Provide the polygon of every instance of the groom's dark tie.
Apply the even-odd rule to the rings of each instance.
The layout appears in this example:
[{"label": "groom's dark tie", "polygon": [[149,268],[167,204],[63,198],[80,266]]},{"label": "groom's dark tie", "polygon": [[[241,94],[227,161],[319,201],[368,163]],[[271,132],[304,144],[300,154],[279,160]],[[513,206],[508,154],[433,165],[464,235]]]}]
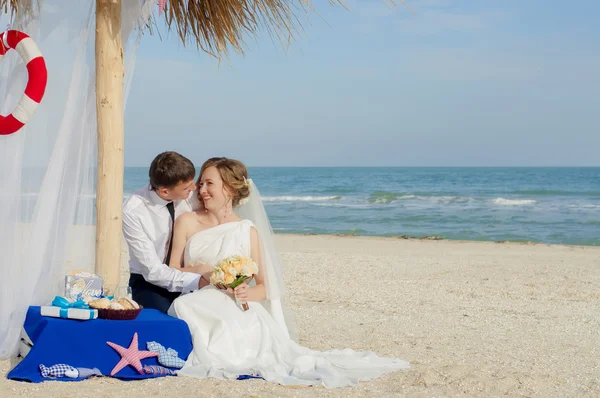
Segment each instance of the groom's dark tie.
[{"label": "groom's dark tie", "polygon": [[168,210],[171,217],[172,223],[171,233],[170,238],[169,245],[165,261],[166,264],[169,265],[171,254],[173,242],[174,228],[175,215],[174,206],[173,202],[169,202],[166,206]]}]

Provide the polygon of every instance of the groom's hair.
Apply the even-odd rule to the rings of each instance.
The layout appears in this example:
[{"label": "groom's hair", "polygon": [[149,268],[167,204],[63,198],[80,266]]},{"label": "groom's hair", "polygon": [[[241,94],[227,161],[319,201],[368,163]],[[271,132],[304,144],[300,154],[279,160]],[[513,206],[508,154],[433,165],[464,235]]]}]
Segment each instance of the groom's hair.
[{"label": "groom's hair", "polygon": [[151,164],[149,172],[150,184],[153,190],[155,190],[162,187],[169,188],[174,186],[181,182],[193,180],[195,176],[195,169],[193,163],[181,154],[174,152],[163,152],[155,157]]}]

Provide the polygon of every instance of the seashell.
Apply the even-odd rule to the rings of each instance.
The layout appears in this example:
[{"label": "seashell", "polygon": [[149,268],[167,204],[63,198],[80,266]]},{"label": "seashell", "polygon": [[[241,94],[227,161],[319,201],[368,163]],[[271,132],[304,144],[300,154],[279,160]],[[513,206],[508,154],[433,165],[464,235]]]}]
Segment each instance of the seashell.
[{"label": "seashell", "polygon": [[140,306],[137,302],[132,299],[128,297],[124,297],[124,300],[127,300],[133,308],[134,309],[139,309],[140,307]]},{"label": "seashell", "polygon": [[122,298],[117,301],[117,303],[118,303],[124,307],[124,309],[135,309],[131,302],[129,302],[126,298]]},{"label": "seashell", "polygon": [[102,299],[97,299],[89,302],[89,306],[93,308],[100,309],[105,309],[110,307],[111,302],[109,299],[105,298],[100,298]]},{"label": "seashell", "polygon": [[112,302],[109,306],[109,309],[116,310],[124,310],[125,308],[120,303],[116,302]]}]

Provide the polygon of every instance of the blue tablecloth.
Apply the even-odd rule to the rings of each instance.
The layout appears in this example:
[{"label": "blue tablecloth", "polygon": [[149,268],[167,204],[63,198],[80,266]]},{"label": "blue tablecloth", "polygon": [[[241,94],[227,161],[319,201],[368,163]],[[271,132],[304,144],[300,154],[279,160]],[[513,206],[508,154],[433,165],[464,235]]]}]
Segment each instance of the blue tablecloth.
[{"label": "blue tablecloth", "polygon": [[[147,341],[155,341],[167,348],[172,348],[179,352],[179,358],[186,360],[192,349],[192,341],[188,326],[184,321],[169,316],[156,310],[144,309],[135,320],[121,321],[99,319],[83,321],[40,316],[40,307],[29,307],[24,328],[34,345],[28,354],[8,375],[8,379],[41,382],[49,379],[43,378],[39,371],[39,364],[50,366],[63,363],[78,368],[98,368],[103,375],[108,375],[121,358],[119,354],[105,342],[109,341],[128,348],[134,335],[138,332],[139,350],[146,350]],[[121,379],[139,379],[156,377],[138,374],[131,366],[127,366],[114,376]],[[142,365],[158,365],[157,358],[142,359]],[[62,381],[72,381],[78,379],[58,378]]]}]

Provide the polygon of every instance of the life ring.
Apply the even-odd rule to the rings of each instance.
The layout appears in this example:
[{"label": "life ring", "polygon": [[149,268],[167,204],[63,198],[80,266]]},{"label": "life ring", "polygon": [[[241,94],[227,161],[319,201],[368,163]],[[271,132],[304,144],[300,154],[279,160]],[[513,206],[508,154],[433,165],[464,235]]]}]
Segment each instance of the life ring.
[{"label": "life ring", "polygon": [[0,135],[8,135],[17,132],[31,118],[42,99],[46,88],[47,80],[47,70],[45,61],[38,47],[30,37],[24,33],[14,30],[10,30],[3,33],[0,37],[0,60],[10,48],[15,49],[19,54],[26,65],[28,73],[28,81],[23,95],[13,112],[7,116],[0,115]]}]

